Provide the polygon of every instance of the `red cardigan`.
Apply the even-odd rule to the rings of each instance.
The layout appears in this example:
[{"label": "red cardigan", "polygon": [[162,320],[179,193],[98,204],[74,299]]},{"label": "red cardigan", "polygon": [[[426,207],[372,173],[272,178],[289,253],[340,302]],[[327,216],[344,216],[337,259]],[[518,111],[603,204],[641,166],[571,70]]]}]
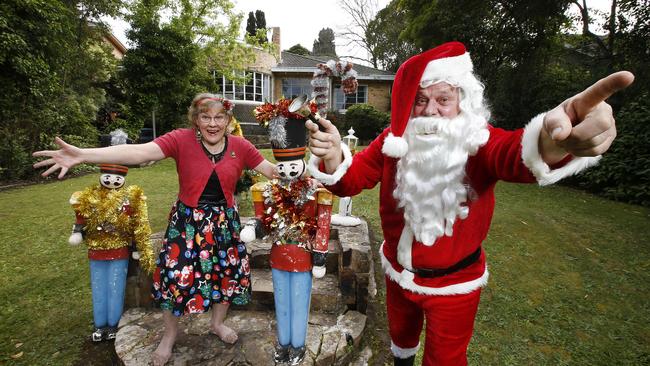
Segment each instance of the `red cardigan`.
[{"label": "red cardigan", "polygon": [[234,206],[234,192],[237,181],[245,168],[253,169],[265,160],[255,147],[247,140],[241,137],[229,135],[227,149],[223,158],[214,165],[197,140],[193,129],[184,128],[172,131],[153,140],[161,149],[166,157],[172,157],[176,162],[179,181],[179,200],[191,207],[196,207],[200,196],[204,189],[212,172],[216,172],[229,207]]}]

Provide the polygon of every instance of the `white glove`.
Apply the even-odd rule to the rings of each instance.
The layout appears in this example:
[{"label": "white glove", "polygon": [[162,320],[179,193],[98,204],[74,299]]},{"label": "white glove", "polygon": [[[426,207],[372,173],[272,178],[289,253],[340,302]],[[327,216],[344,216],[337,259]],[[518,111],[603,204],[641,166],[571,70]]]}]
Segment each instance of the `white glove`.
[{"label": "white glove", "polygon": [[136,260],[140,260],[140,256],[139,251],[133,251],[131,255],[132,259]]},{"label": "white glove", "polygon": [[312,270],[312,274],[314,278],[322,278],[326,273],[326,267],[324,266],[313,266]]},{"label": "white glove", "polygon": [[245,243],[251,242],[252,241],[256,239],[256,235],[254,226],[252,225],[245,225],[243,229],[240,232],[240,240]]},{"label": "white glove", "polygon": [[83,238],[82,233],[78,232],[73,232],[70,236],[68,240],[69,244],[75,246],[80,244],[83,240]]}]

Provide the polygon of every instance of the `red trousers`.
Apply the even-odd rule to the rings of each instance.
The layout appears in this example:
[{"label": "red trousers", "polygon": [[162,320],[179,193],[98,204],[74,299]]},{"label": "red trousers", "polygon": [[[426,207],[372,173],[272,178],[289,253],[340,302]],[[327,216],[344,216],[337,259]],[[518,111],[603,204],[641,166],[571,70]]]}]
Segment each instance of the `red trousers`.
[{"label": "red trousers", "polygon": [[478,289],[468,294],[452,295],[427,295],[419,294],[403,289],[395,282],[386,277],[386,298],[389,331],[393,345],[392,350],[394,355],[399,358],[406,358],[416,353],[424,320],[426,318],[426,335],[423,361],[422,366],[459,365],[467,365],[466,351],[473,332],[474,320],[477,312],[481,290]]}]

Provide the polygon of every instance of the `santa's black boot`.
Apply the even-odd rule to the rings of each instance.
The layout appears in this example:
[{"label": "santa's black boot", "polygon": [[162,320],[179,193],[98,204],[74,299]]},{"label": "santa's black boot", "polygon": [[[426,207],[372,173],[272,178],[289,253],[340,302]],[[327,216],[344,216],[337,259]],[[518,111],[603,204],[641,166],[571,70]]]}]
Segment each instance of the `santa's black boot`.
[{"label": "santa's black boot", "polygon": [[407,358],[399,358],[394,356],[394,366],[412,366],[414,365],[415,355],[414,355]]}]

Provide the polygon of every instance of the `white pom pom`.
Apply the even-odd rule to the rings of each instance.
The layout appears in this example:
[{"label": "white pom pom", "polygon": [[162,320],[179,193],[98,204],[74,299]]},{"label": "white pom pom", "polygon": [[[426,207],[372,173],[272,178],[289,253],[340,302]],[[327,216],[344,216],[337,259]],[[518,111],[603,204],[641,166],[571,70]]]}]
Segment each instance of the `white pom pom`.
[{"label": "white pom pom", "polygon": [[322,278],[326,273],[326,267],[324,266],[314,266],[312,269],[312,274],[314,278]]},{"label": "white pom pom", "polygon": [[140,260],[140,256],[139,251],[133,251],[131,255],[132,259],[136,260]]},{"label": "white pom pom", "polygon": [[401,158],[407,154],[408,150],[408,144],[404,138],[395,136],[390,132],[385,139],[382,148],[382,153],[390,157],[397,158]]},{"label": "white pom pom", "polygon": [[75,232],[71,234],[68,241],[70,245],[79,245],[83,240],[82,234],[78,232]]},{"label": "white pom pom", "polygon": [[240,232],[240,239],[245,243],[251,242],[252,241],[256,239],[255,231],[254,227],[250,225],[246,225]]}]

